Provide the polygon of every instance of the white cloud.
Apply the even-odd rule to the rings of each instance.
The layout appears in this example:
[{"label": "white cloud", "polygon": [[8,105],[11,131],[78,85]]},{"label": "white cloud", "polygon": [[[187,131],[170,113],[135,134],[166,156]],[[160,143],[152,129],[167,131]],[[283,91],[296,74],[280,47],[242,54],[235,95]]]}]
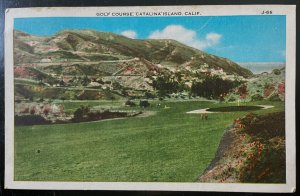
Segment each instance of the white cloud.
[{"label": "white cloud", "polygon": [[218,44],[222,36],[223,35],[219,35],[221,34],[210,32],[212,33],[208,33],[206,36],[205,41],[207,45],[208,46],[212,46]]},{"label": "white cloud", "polygon": [[128,37],[128,38],[132,38],[133,39],[137,37],[137,33],[135,31],[131,30],[127,30],[122,32],[121,31],[121,35]]},{"label": "white cloud", "polygon": [[201,50],[217,45],[220,41],[222,35],[217,33],[211,32],[207,34],[206,35],[204,39],[199,39],[198,40],[196,31],[189,29],[188,29],[181,25],[169,25],[164,28],[164,29],[155,31],[150,34],[149,38],[154,39],[173,39],[190,46]]},{"label": "white cloud", "polygon": [[170,25],[161,30],[157,30],[153,32],[152,33],[149,37],[149,38],[156,39],[176,39],[177,41],[184,42],[184,43],[189,42],[194,39],[195,39],[196,35],[196,32],[191,30],[187,29],[180,25]]}]

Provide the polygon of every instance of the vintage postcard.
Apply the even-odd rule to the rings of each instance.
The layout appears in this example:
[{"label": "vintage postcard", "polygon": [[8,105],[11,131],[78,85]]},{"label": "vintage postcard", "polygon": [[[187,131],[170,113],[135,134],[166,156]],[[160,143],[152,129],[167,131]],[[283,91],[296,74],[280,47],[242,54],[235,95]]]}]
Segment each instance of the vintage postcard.
[{"label": "vintage postcard", "polygon": [[256,5],[228,6],[165,6],[131,7],[18,8],[6,10],[5,33],[5,188],[14,189],[130,190],[212,191],[255,192],[295,192],[295,50],[295,5]]}]

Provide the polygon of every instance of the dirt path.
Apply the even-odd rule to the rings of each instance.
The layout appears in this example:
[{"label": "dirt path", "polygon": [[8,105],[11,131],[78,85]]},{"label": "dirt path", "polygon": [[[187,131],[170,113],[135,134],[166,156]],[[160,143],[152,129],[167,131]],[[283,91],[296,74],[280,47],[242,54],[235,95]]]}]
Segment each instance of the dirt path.
[{"label": "dirt path", "polygon": [[155,115],[157,112],[155,111],[143,111],[142,113],[136,116],[137,117],[146,117]]}]

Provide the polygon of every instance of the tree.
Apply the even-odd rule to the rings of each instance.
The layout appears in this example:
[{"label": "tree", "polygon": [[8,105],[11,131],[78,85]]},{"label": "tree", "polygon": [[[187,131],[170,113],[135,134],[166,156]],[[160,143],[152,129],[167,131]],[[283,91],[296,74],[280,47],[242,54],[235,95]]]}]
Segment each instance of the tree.
[{"label": "tree", "polygon": [[140,107],[141,107],[145,108],[150,106],[150,103],[146,100],[140,100],[140,104],[139,102]]},{"label": "tree", "polygon": [[90,110],[91,109],[87,106],[79,106],[81,107],[77,109],[74,113],[74,120],[81,120],[87,117],[88,114]]},{"label": "tree", "polygon": [[160,76],[156,78],[157,79],[153,81],[153,85],[154,89],[158,91],[158,95],[161,97],[163,97],[167,95],[167,94],[176,93],[180,91],[180,85],[178,81],[174,80],[175,79],[167,75],[163,75],[165,76]]},{"label": "tree", "polygon": [[66,83],[62,80],[60,80],[59,83],[60,86],[64,86],[65,84]]},{"label": "tree", "polygon": [[222,100],[223,99],[223,95],[227,93],[233,88],[237,87],[241,83],[237,81],[224,80],[218,76],[213,76],[211,77],[206,77],[202,82],[196,81],[193,82],[191,88],[191,94],[194,95],[204,97],[211,99],[218,99]]},{"label": "tree", "polygon": [[63,102],[67,99],[63,96],[62,95],[61,99]]},{"label": "tree", "polygon": [[273,72],[275,75],[280,75],[281,73],[282,72],[278,69],[274,69]]},{"label": "tree", "polygon": [[145,93],[145,97],[148,99],[155,98],[155,97],[151,92],[147,91]]},{"label": "tree", "polygon": [[127,100],[125,103],[126,106],[130,106],[131,107],[136,106],[136,105],[133,101]]}]

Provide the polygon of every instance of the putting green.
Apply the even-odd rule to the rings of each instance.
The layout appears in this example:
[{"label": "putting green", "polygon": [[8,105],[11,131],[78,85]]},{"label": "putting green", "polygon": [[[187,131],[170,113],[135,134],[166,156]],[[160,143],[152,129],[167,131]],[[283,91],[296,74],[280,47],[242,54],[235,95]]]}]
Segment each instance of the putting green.
[{"label": "putting green", "polygon": [[205,111],[216,112],[225,112],[242,111],[249,111],[262,109],[265,107],[259,106],[226,106],[228,107],[224,107],[210,108]]}]

